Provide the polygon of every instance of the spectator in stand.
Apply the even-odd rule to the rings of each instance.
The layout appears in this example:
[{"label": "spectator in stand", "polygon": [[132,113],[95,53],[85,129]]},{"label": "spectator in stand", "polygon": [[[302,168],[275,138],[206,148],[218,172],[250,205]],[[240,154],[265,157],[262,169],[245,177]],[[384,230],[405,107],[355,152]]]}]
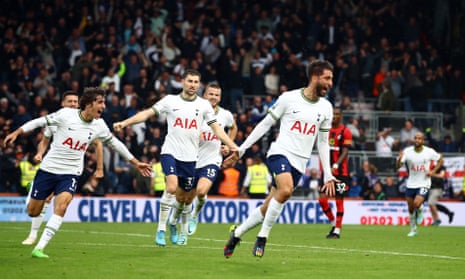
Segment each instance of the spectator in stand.
[{"label": "spectator in stand", "polygon": [[12,118],[11,127],[12,129],[16,129],[23,125],[25,123],[32,119],[32,117],[29,113],[26,108],[23,104],[19,104],[17,107],[17,111],[15,115]]},{"label": "spectator in stand", "polygon": [[387,79],[385,80],[390,82],[391,89],[396,99],[398,99],[401,97],[402,93],[402,88],[404,81],[404,79],[402,75],[402,72],[397,70],[398,69],[392,69],[388,75]]},{"label": "spectator in stand", "polygon": [[377,134],[377,140],[375,145],[376,149],[376,156],[379,157],[392,157],[392,152],[394,147],[395,148],[398,143],[398,140],[395,140],[390,134],[393,128],[389,127],[385,128]]},{"label": "spectator in stand", "polygon": [[253,101],[251,109],[251,116],[250,121],[253,123],[257,123],[262,120],[265,115],[266,115],[268,111],[268,107],[265,105],[264,104],[262,97],[258,96],[254,96],[256,97],[253,97]]},{"label": "spectator in stand", "polygon": [[460,141],[453,141],[451,135],[448,134],[444,136],[443,140],[442,141],[438,141],[433,138],[431,134],[431,128],[426,128],[425,133],[430,146],[434,149],[441,153],[454,152],[460,152],[461,147],[465,144],[465,128],[462,128],[462,132]]},{"label": "spectator in stand", "polygon": [[379,90],[379,94],[376,108],[381,111],[386,112],[395,111],[397,107],[396,98],[391,88],[391,84],[389,80],[386,79],[381,82]]},{"label": "spectator in stand", "polygon": [[269,70],[265,75],[265,84],[266,92],[267,94],[272,96],[277,97],[279,92],[279,87],[280,77],[278,73],[275,65],[270,65]]},{"label": "spectator in stand", "polygon": [[412,145],[414,141],[414,138],[415,134],[419,132],[418,128],[415,127],[412,119],[406,119],[404,123],[404,127],[400,130],[400,140],[401,148],[403,148]]},{"label": "spectator in stand", "polygon": [[222,170],[222,178],[220,184],[219,182],[218,190],[218,194],[226,197],[231,198],[238,197],[240,193],[239,187],[240,179],[240,172],[237,168],[233,167],[228,167]]},{"label": "spectator in stand", "polygon": [[386,198],[389,199],[394,198],[398,198],[400,195],[398,188],[398,186],[395,182],[393,177],[391,176],[389,176],[385,178],[385,182],[383,185],[384,193],[386,194]]},{"label": "spectator in stand", "polygon": [[361,126],[357,128],[359,129],[358,130],[359,136],[353,139],[355,148],[355,150],[366,150],[367,148],[367,139],[365,133],[365,127]]},{"label": "spectator in stand", "polygon": [[261,156],[256,156],[253,158],[247,158],[246,161],[247,169],[247,173],[245,177],[241,191],[241,195],[247,195],[253,199],[264,199],[268,195],[270,187],[272,182],[272,178],[267,167],[263,162]]},{"label": "spectator in stand", "polygon": [[374,184],[373,189],[373,190],[370,195],[370,200],[387,200],[386,195],[384,192],[382,183],[379,180]]},{"label": "spectator in stand", "polygon": [[349,190],[347,193],[347,196],[353,198],[360,198],[360,196],[362,188],[356,175],[352,175]]},{"label": "spectator in stand", "polygon": [[343,96],[342,99],[340,106],[342,110],[346,111],[347,110],[354,110],[354,106],[353,105],[350,97],[348,96]]},{"label": "spectator in stand", "polygon": [[373,187],[375,183],[378,179],[377,173],[377,169],[374,164],[373,164],[368,161],[363,161],[362,164],[362,168],[361,172],[358,176],[362,187],[361,196],[366,200],[368,200],[373,190]]}]

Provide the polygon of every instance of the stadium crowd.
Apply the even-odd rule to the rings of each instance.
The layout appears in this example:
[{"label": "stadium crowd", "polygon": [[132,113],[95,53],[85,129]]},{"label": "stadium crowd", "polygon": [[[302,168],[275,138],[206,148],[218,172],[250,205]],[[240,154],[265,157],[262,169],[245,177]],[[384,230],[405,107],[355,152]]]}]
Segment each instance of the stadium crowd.
[{"label": "stadium crowd", "polygon": [[[239,146],[280,94],[290,88],[304,87],[306,83],[306,66],[315,59],[327,59],[335,65],[333,88],[328,97],[332,103],[350,109],[350,102],[362,99],[372,101],[374,109],[385,111],[443,112],[455,115],[455,106],[447,102],[431,102],[435,100],[456,101],[465,99],[464,75],[465,55],[465,2],[460,0],[398,1],[367,0],[363,1],[329,0],[325,1],[297,0],[240,1],[188,0],[165,1],[161,0],[15,1],[1,0],[0,23],[0,140],[27,121],[58,109],[62,93],[68,90],[80,92],[87,86],[101,86],[107,90],[106,110],[103,116],[109,127],[151,105],[165,95],[178,93],[181,88],[181,76],[188,67],[202,72],[202,84],[217,82],[223,90],[223,106],[235,114],[238,130],[236,142]],[[114,154],[113,150],[106,148],[104,153],[105,177],[98,185],[89,185],[95,163],[93,149],[88,150],[86,168],[80,182],[81,192],[108,193],[138,193],[153,194],[152,181],[137,174],[129,164]],[[20,160],[32,160],[43,132],[37,131],[0,150],[0,192],[25,192],[21,184]],[[152,119],[114,133],[135,156],[149,162],[157,162],[166,130],[162,119]],[[263,152],[274,138],[276,130],[271,130],[265,139],[248,150],[244,158],[265,157]],[[243,178],[247,168],[243,160],[237,166]],[[354,138],[354,149],[364,145],[363,138]],[[363,133],[364,126],[357,129]]]}]

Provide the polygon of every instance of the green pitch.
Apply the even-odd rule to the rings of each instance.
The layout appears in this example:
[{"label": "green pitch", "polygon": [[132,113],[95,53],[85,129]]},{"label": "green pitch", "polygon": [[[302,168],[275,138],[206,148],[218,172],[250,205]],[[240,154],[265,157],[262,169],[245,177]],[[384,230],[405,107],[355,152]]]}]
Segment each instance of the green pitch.
[{"label": "green pitch", "polygon": [[223,247],[229,235],[227,224],[199,224],[196,235],[190,237],[187,246],[172,246],[167,236],[167,246],[163,248],[155,246],[152,238],[157,225],[144,223],[64,223],[45,251],[51,259],[35,259],[30,256],[33,247],[20,245],[29,230],[30,223],[0,223],[0,276],[5,279],[16,278],[186,278],[281,278],[285,279],[300,278],[462,278],[465,270],[465,229],[457,227],[420,227],[419,234],[415,239],[406,237],[409,227],[356,226],[344,226],[341,239],[326,239],[325,235],[329,229],[329,225],[288,225],[276,224],[272,231],[263,258],[254,258],[251,252],[257,229],[246,234],[232,257],[228,259],[223,258]]}]

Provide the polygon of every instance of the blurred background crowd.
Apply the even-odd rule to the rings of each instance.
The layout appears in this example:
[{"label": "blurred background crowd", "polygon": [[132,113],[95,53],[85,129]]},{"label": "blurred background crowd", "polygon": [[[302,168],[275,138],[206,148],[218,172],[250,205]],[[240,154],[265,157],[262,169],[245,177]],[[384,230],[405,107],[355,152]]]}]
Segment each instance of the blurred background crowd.
[{"label": "blurred background crowd", "polygon": [[[239,145],[282,92],[307,85],[306,68],[313,59],[327,59],[335,65],[333,86],[328,99],[348,113],[362,109],[367,111],[417,113],[442,113],[445,117],[439,127],[448,133],[444,139],[434,139],[427,121],[416,122],[405,118],[394,136],[389,151],[395,151],[408,144],[408,138],[402,138],[401,128],[429,132],[429,144],[435,143],[437,148],[445,148],[444,141],[454,142],[454,149],[438,150],[442,152],[464,152],[461,131],[455,132],[461,125],[462,102],[465,98],[464,78],[465,56],[465,0],[401,0],[397,1],[375,0],[268,0],[264,1],[236,0],[108,0],[68,1],[0,0],[0,139],[29,120],[60,109],[60,95],[67,90],[81,91],[87,86],[101,86],[107,89],[107,106],[103,117],[109,126],[151,105],[165,95],[178,93],[181,88],[181,77],[186,68],[197,69],[202,75],[202,85],[216,81],[222,88],[222,106],[234,112],[239,130],[236,141]],[[102,195],[109,193],[132,193],[155,194],[153,179],[139,177],[124,160],[119,159],[110,148],[104,148],[105,178],[100,181],[91,179],[96,157],[92,149],[87,152],[87,167],[80,183],[81,191]],[[20,161],[31,161],[38,143],[43,136],[43,131],[37,131],[0,150],[0,192],[26,193],[21,181]],[[136,157],[156,164],[166,128],[162,120],[154,118],[146,122],[129,127],[115,135],[122,140]],[[393,128],[390,122],[379,124],[375,140],[364,137],[367,128],[363,116],[347,118],[346,124],[354,131],[354,150],[377,151],[376,141],[389,135]],[[266,137],[248,150],[243,160],[236,168],[239,193],[249,166],[263,158],[268,145],[274,138],[277,130],[272,130]],[[226,172],[221,175],[214,192],[218,190]],[[358,169],[370,168],[360,161]],[[396,183],[385,177],[383,184]]]}]

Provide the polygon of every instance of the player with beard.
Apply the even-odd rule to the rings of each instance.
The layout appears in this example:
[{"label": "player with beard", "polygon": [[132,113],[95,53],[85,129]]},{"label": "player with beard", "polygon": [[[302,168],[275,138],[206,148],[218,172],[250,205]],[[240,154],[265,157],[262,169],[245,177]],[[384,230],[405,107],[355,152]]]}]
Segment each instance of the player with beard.
[{"label": "player with beard", "polygon": [[333,226],[331,230],[326,237],[329,238],[336,239],[340,238],[340,233],[344,212],[344,194],[348,189],[350,181],[348,158],[349,149],[352,144],[352,133],[342,122],[342,112],[341,108],[334,108],[333,115],[332,126],[329,132],[330,158],[331,167],[332,174],[339,180],[344,183],[336,183],[336,195],[335,199],[336,203],[336,218],[335,218],[330,206],[327,196],[323,193],[320,194],[319,200],[319,204]]},{"label": "player with beard", "polygon": [[[407,178],[405,195],[408,207],[410,225],[411,231],[406,235],[409,237],[414,237],[418,234],[416,226],[421,224],[423,220],[423,203],[428,195],[431,184],[431,176],[439,170],[443,164],[443,160],[442,155],[438,153],[433,149],[424,145],[424,133],[418,132],[414,135],[413,146],[406,147],[405,149],[400,151],[396,163],[397,168],[399,168],[405,164],[409,174]],[[435,165],[431,170],[431,162],[434,161]]]},{"label": "player with beard", "polygon": [[165,246],[166,223],[172,206],[174,209],[173,221],[181,215],[181,223],[179,236],[177,225],[169,224],[170,240],[173,244],[186,245],[188,236],[187,221],[188,215],[191,211],[191,204],[196,195],[195,172],[195,165],[198,158],[202,124],[204,121],[212,130],[213,134],[233,151],[237,151],[238,147],[228,136],[218,122],[214,111],[210,103],[197,95],[200,86],[201,74],[197,71],[188,68],[184,73],[182,81],[183,89],[180,94],[166,96],[152,106],[123,121],[114,123],[114,129],[118,131],[127,126],[145,121],[153,116],[162,114],[166,116],[168,131],[161,149],[161,160],[162,168],[166,178],[166,188],[160,201],[160,206],[157,231],[155,237],[155,243],[160,246]]},{"label": "player with beard", "polygon": [[56,112],[27,122],[19,128],[5,137],[4,146],[14,142],[19,135],[32,131],[38,127],[56,126],[57,128],[50,150],[45,156],[32,184],[30,198],[27,208],[28,216],[37,217],[41,212],[46,199],[51,193],[55,193],[54,211],[45,228],[38,243],[32,253],[32,257],[41,258],[49,258],[43,251],[60,227],[67,208],[76,190],[78,178],[82,174],[85,152],[93,140],[100,139],[103,143],[111,145],[122,157],[131,162],[144,176],[151,176],[151,166],[136,159],[121,141],[114,137],[105,122],[100,118],[105,106],[105,91],[100,88],[86,88],[80,100],[80,109],[63,108]]},{"label": "player with beard", "polygon": [[263,256],[266,243],[272,227],[277,221],[283,209],[285,203],[291,196],[295,185],[305,170],[306,164],[311,155],[315,142],[317,141],[318,150],[324,173],[324,184],[320,190],[329,196],[335,195],[335,182],[338,182],[332,174],[330,165],[329,154],[328,133],[331,126],[333,111],[332,104],[324,97],[332,86],[333,72],[333,65],[327,61],[315,60],[309,66],[308,71],[309,83],[307,87],[284,92],[269,110],[266,116],[254,129],[239,149],[225,160],[225,165],[232,165],[243,155],[245,151],[258,140],[279,120],[280,124],[279,134],[276,140],[271,144],[267,154],[267,165],[275,180],[275,184],[270,193],[262,205],[251,212],[245,222],[237,227],[232,226],[230,237],[224,248],[224,256],[228,258],[233,254],[235,247],[240,241],[240,237],[249,230],[263,223],[259,232],[252,251],[253,255],[259,257]]}]

